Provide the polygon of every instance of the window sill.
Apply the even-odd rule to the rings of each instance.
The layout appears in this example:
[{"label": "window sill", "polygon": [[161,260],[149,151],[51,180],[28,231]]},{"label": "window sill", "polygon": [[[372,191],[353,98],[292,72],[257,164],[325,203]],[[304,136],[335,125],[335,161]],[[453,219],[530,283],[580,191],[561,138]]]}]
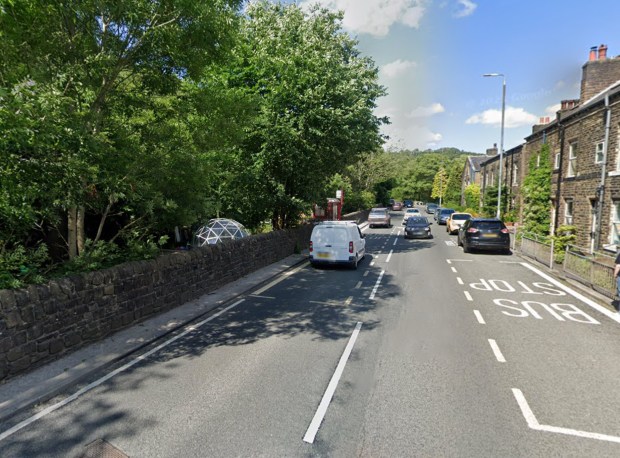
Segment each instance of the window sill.
[{"label": "window sill", "polygon": [[612,177],[615,176],[620,176],[620,170],[615,170],[617,171],[612,171],[608,172],[608,176]]}]

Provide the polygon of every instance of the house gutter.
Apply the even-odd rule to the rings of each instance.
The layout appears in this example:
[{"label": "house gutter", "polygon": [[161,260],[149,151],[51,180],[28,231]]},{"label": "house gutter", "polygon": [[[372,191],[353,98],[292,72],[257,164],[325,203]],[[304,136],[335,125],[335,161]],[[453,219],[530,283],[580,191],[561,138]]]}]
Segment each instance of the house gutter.
[{"label": "house gutter", "polygon": [[611,110],[609,102],[609,92],[605,96],[605,108],[606,112],[605,127],[605,132],[603,150],[603,158],[600,184],[596,191],[597,205],[597,211],[596,215],[597,219],[596,223],[595,246],[597,250],[601,247],[600,243],[602,224],[602,215],[604,195],[607,164],[608,148],[610,131],[611,117]]}]

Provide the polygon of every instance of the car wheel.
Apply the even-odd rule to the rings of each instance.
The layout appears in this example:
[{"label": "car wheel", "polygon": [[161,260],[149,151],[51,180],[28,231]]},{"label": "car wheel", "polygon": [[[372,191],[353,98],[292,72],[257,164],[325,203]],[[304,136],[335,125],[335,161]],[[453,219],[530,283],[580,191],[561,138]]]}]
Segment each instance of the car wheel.
[{"label": "car wheel", "polygon": [[462,246],[463,245],[461,241],[460,237],[457,236],[457,244],[458,246]]},{"label": "car wheel", "polygon": [[351,267],[353,270],[357,270],[358,266],[358,258],[356,254],[356,257],[354,261],[351,266]]}]

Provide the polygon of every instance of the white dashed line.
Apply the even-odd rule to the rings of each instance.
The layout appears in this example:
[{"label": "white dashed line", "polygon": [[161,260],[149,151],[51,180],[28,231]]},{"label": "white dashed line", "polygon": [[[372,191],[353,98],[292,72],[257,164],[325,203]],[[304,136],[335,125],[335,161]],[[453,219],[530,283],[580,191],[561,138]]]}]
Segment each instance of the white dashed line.
[{"label": "white dashed line", "polygon": [[371,293],[369,297],[370,300],[373,300],[377,291],[383,276],[385,272],[385,270],[382,270]]},{"label": "white dashed line", "polygon": [[366,270],[363,275],[365,277],[369,275],[370,271]]},{"label": "white dashed line", "polygon": [[497,344],[495,340],[491,339],[488,339],[488,341],[498,362],[502,362],[502,363],[506,362],[506,361]]},{"label": "white dashed line", "polygon": [[362,285],[362,283],[364,282],[360,281],[356,284],[355,289],[359,289]]},{"label": "white dashed line", "polygon": [[464,291],[464,294],[467,300],[469,301],[473,301],[473,299],[471,295],[468,291]]},{"label": "white dashed line", "polygon": [[464,283],[461,277],[457,277],[457,281],[460,285],[464,285]]},{"label": "white dashed line", "polygon": [[453,273],[457,273],[457,269],[455,267],[451,267],[451,269]]},{"label": "white dashed line", "polygon": [[388,263],[390,260],[393,253],[393,249],[392,251],[391,249],[387,257],[385,262]]},{"label": "white dashed line", "polygon": [[479,324],[486,324],[484,319],[483,318],[481,312],[477,310],[473,310],[474,313],[476,317]]}]

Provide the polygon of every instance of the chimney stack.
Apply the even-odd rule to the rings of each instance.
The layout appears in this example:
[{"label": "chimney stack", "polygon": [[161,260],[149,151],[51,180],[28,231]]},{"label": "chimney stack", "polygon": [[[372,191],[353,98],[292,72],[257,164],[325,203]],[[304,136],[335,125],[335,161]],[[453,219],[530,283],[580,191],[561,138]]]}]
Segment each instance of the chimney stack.
[{"label": "chimney stack", "polygon": [[[585,63],[582,67],[582,73],[580,97],[580,104],[582,105],[620,79],[620,56],[612,58],[607,57],[608,46],[603,44],[596,48],[590,48],[590,60]],[[591,57],[596,56],[594,60]]]},{"label": "chimney stack", "polygon": [[606,59],[607,47],[606,45],[602,44],[601,44],[598,49],[598,60],[602,60]]},{"label": "chimney stack", "polygon": [[590,48],[589,61],[593,61],[597,60],[597,47],[595,46]]}]

